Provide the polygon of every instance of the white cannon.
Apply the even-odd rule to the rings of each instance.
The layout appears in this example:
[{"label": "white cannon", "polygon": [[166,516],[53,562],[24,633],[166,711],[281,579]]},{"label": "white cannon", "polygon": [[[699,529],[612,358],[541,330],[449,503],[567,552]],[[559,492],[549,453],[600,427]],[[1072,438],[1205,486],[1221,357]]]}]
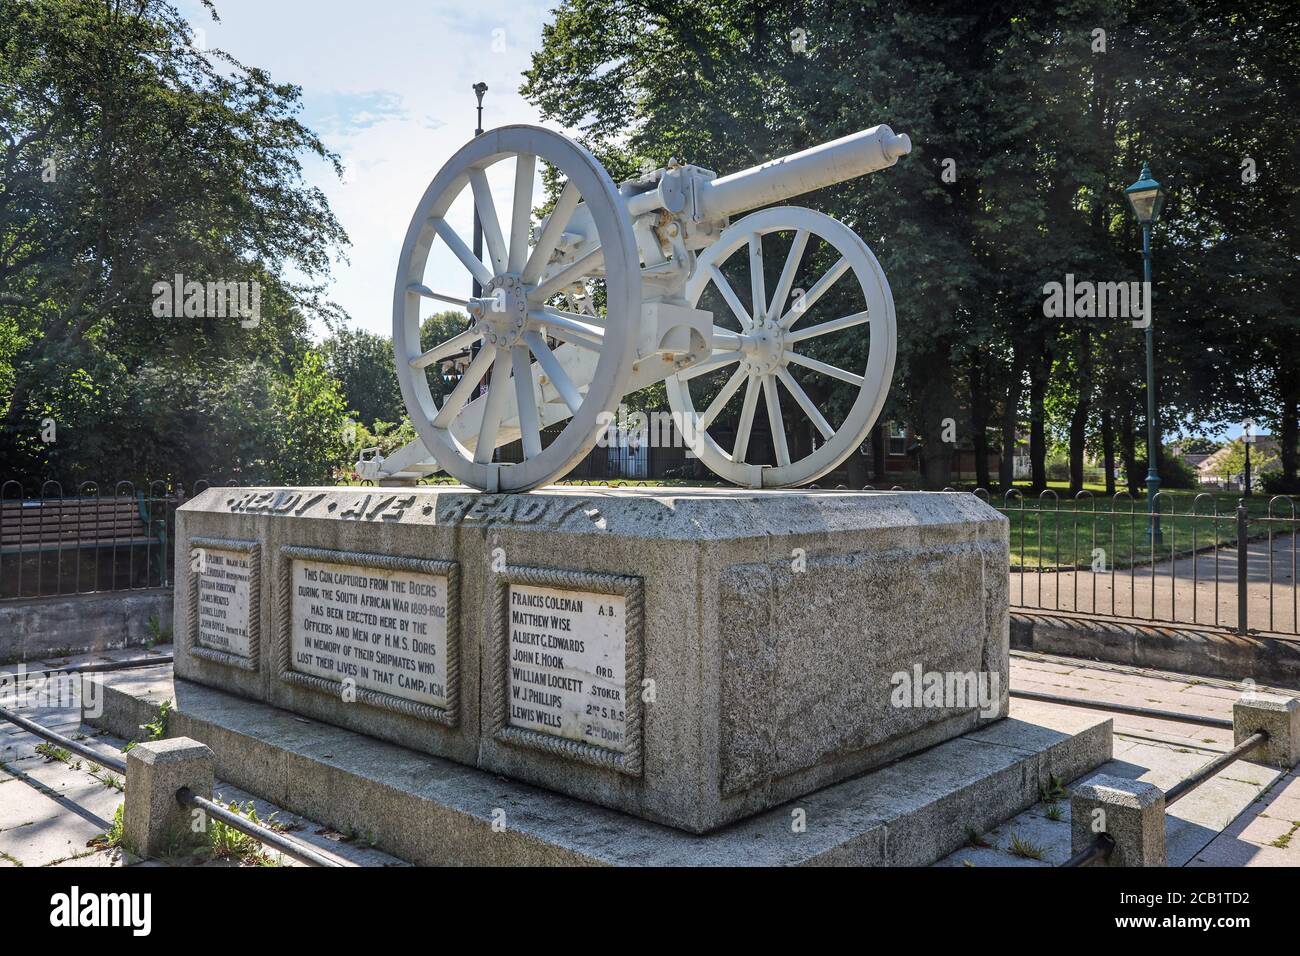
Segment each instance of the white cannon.
[{"label": "white cannon", "polygon": [[[491,130],[466,143],[438,172],[421,199],[407,231],[397,271],[393,302],[395,362],[405,404],[419,439],[387,458],[363,456],[357,470],[368,479],[416,478],[441,469],[482,491],[525,491],[561,478],[596,445],[625,395],[664,380],[673,417],[691,450],[714,472],[733,483],[754,488],[805,485],[836,467],[860,446],[881,411],[892,376],[896,344],[894,303],[881,267],[866,244],[842,222],[804,207],[771,207],[730,223],[743,212],[891,166],[911,149],[909,138],[881,125],[720,179],[708,169],[674,163],[619,186],[583,146],[544,128],[520,125]],[[870,336],[866,368],[850,371],[804,354],[810,340],[866,325]],[[791,364],[857,387],[856,399],[836,427],[791,374]],[[468,329],[426,351],[421,347],[420,304],[422,297],[460,306],[470,314]],[[425,285],[426,266],[434,242],[441,239],[482,289],[476,298]],[[486,254],[478,257],[445,219],[450,207],[468,185],[482,229]],[[783,388],[822,437],[807,454],[792,461],[782,413]],[[539,158],[552,166],[564,184],[549,214],[532,230],[534,183]],[[507,235],[486,178],[488,167],[513,160],[514,181]],[[835,300],[857,302],[853,312],[798,324],[839,280],[851,274],[856,289],[841,290]],[[472,356],[455,386],[437,408],[425,369]],[[761,391],[769,424],[774,463],[750,464],[750,441]],[[724,448],[709,431],[742,386],[745,392],[730,448]],[[775,289],[768,293],[763,261],[764,239],[788,249]],[[751,292],[747,306],[722,270],[742,248],[747,252],[727,269],[746,268]],[[726,327],[697,305],[711,284],[731,314]],[[831,263],[805,290],[794,284],[804,258]],[[696,392],[708,405],[697,409],[691,385],[735,366],[718,391]],[[493,462],[495,448],[520,440],[521,462]],[[543,430],[558,423],[564,426],[544,444]]]}]

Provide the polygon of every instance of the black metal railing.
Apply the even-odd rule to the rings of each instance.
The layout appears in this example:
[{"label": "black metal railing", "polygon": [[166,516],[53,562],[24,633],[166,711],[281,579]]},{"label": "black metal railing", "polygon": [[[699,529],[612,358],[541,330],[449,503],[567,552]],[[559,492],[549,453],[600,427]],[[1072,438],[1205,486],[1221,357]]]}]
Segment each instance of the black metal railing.
[{"label": "black metal railing", "polygon": [[1051,613],[1180,627],[1229,629],[1241,634],[1300,635],[1299,521],[1295,501],[1283,495],[1265,499],[1237,499],[1233,505],[1208,492],[1181,499],[1164,491],[1156,496],[1154,509],[1123,492],[1102,500],[1085,491],[1065,500],[1049,489],[1032,498],[1013,488],[998,498],[979,488],[975,492],[1010,518],[1011,602],[1014,607]]},{"label": "black metal railing", "polygon": [[[0,601],[97,592],[171,588],[174,572],[175,511],[182,503],[219,482],[199,481],[190,487],[159,480],[144,483],[83,481],[71,488],[50,479],[34,489],[13,478],[0,483]],[[220,484],[237,485],[232,480]]]}]

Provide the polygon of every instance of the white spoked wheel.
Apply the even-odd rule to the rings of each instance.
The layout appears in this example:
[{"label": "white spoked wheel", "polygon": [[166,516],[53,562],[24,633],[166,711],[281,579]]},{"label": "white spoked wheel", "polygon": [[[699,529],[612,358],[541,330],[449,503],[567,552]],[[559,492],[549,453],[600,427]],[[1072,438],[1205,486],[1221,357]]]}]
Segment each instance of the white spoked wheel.
[{"label": "white spoked wheel", "polygon": [[[395,282],[393,339],[397,371],[405,403],[418,435],[439,466],[467,485],[490,491],[524,491],[561,477],[591,449],[623,394],[633,362],[641,299],[639,259],[630,220],[613,182],[590,152],[562,135],[537,126],[509,126],[482,133],[458,151],[437,174],[420,201],[407,232]],[[420,304],[423,297],[462,306],[469,314],[469,328],[426,351],[420,345]],[[534,241],[530,230],[534,183],[539,159],[550,163],[567,182]],[[449,208],[468,186],[481,222],[485,249],[481,260],[446,219]],[[440,238],[466,271],[455,292],[428,288],[424,279],[431,249]],[[426,369],[478,349],[439,409],[430,390]],[[514,175],[508,237],[497,214],[486,171],[499,162]],[[495,448],[519,438],[524,452],[519,463],[493,462]],[[567,419],[566,426],[543,447],[542,429]],[[598,280],[604,280],[605,314],[595,307]],[[468,296],[472,278],[481,285],[479,297]],[[551,261],[558,249],[564,261]]]},{"label": "white spoked wheel", "polygon": [[[896,323],[893,298],[881,267],[869,248],[850,228],[830,217],[803,207],[775,207],[749,215],[725,229],[717,242],[701,253],[687,288],[687,301],[696,306],[711,287],[726,305],[714,313],[731,319],[715,320],[712,356],[667,379],[668,398],[696,455],[717,475],[736,484],[752,487],[788,487],[810,483],[838,466],[863,443],[884,406],[892,376],[896,350]],[[792,459],[783,409],[783,392],[817,431],[805,455]],[[754,448],[751,442],[761,392],[772,444],[771,463],[752,463]],[[764,240],[789,246],[776,287],[768,298],[763,263]],[[829,409],[831,391],[847,384],[857,392],[836,427],[810,391]],[[726,263],[741,248],[747,251],[751,305],[747,308],[724,273],[745,274],[744,262]],[[722,415],[744,388],[729,450],[718,440]],[[849,371],[830,361],[837,354],[861,354],[862,325],[870,336],[864,365]],[[808,272],[808,263],[832,262],[823,272]],[[796,281],[816,278],[805,286]]]}]

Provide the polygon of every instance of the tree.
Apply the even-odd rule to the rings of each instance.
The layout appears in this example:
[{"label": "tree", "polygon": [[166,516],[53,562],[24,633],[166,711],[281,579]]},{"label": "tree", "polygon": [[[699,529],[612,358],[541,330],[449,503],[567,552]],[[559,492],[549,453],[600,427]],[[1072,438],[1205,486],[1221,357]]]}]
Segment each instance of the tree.
[{"label": "tree", "polygon": [[[198,50],[190,26],[170,4],[156,0],[0,0],[0,379],[8,386],[0,423],[0,458],[25,473],[70,475],[90,468],[127,467],[129,437],[140,421],[122,418],[124,382],[148,369],[168,369],[176,382],[210,381],[204,371],[230,361],[264,363],[267,375],[296,370],[307,347],[307,315],[341,316],[321,295],[330,260],[347,240],[320,191],[304,184],[299,158],[306,152],[339,167],[337,158],[296,119],[300,91],[218,51]],[[183,283],[233,283],[261,297],[257,316],[162,314],[159,287],[181,275]],[[61,426],[71,442],[48,445],[38,440],[40,419],[51,414]],[[167,396],[186,404],[197,396]]]},{"label": "tree", "polygon": [[404,414],[404,406],[395,370],[392,342],[389,338],[363,330],[342,328],[329,337],[321,346],[326,366],[333,378],[339,382],[347,406],[366,427],[373,427],[375,422],[399,422]]}]

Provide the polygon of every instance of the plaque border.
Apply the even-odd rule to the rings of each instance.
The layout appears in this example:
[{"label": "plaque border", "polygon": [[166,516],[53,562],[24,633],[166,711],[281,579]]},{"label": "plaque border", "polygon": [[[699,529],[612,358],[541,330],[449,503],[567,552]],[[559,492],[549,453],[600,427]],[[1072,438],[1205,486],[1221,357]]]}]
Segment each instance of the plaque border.
[{"label": "plaque border", "polygon": [[278,677],[282,682],[340,698],[343,686],[342,681],[294,671],[291,660],[292,594],[292,562],[296,559],[390,570],[399,570],[443,576],[447,579],[446,615],[446,695],[448,703],[445,708],[358,686],[354,702],[451,727],[458,726],[460,711],[460,569],[458,561],[417,558],[282,544],[279,550],[279,571],[280,599],[277,604]]},{"label": "plaque border", "polygon": [[[491,731],[493,739],[502,743],[536,749],[639,778],[643,772],[643,715],[640,697],[644,654],[644,581],[637,576],[539,567],[506,565],[496,576],[493,585],[493,618],[488,637],[490,644],[488,671]],[[622,753],[591,743],[571,740],[531,729],[510,726],[508,718],[508,646],[509,642],[508,593],[511,584],[520,584],[619,595],[625,597],[625,672],[626,750]]]},{"label": "plaque border", "polygon": [[255,672],[259,671],[261,654],[261,548],[259,540],[229,539],[207,536],[192,536],[189,542],[189,554],[196,548],[240,552],[249,555],[248,633],[249,651],[247,656],[202,646],[198,640],[199,596],[198,581],[200,571],[190,570],[187,622],[189,653],[194,657],[222,665]]}]

